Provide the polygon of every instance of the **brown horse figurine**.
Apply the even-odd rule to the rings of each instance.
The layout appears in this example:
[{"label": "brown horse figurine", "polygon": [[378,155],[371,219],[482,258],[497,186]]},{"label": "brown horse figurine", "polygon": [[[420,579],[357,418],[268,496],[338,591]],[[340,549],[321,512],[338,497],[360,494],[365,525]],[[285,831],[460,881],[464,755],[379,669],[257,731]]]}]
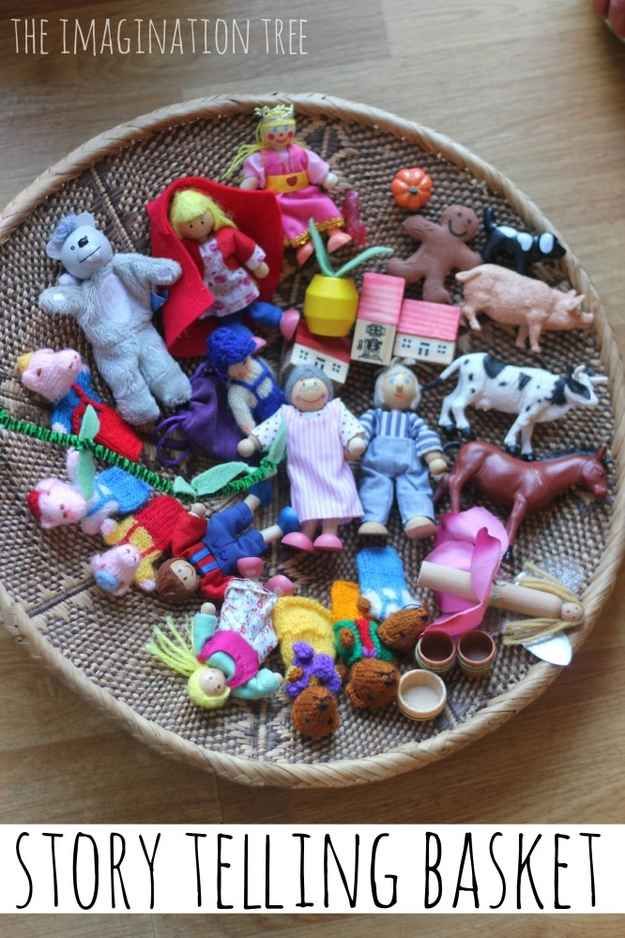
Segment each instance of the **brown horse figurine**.
[{"label": "brown horse figurine", "polygon": [[604,498],[607,493],[607,475],[603,462],[608,448],[602,446],[593,454],[575,453],[533,462],[528,462],[508,454],[495,445],[480,441],[466,443],[460,448],[452,471],[441,483],[437,492],[437,501],[447,490],[450,495],[452,512],[459,512],[462,489],[471,480],[495,503],[512,507],[506,526],[510,544],[514,542],[518,529],[526,514],[546,508],[559,495],[573,486],[580,485],[597,497]]}]

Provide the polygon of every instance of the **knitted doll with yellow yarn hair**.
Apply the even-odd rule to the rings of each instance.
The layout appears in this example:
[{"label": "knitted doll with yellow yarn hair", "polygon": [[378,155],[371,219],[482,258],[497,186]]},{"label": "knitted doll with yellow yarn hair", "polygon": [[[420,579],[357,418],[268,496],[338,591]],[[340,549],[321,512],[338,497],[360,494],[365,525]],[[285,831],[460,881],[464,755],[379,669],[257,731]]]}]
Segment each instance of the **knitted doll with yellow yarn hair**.
[{"label": "knitted doll with yellow yarn hair", "polygon": [[311,598],[287,596],[279,599],[273,610],[273,622],[280,644],[280,649],[286,672],[285,692],[293,702],[292,719],[294,728],[303,735],[315,739],[320,739],[336,731],[339,724],[338,708],[336,698],[341,688],[341,679],[334,666],[335,653],[330,612],[323,606]]},{"label": "knitted doll with yellow yarn hair", "polygon": [[314,221],[318,231],[328,233],[328,251],[332,252],[353,240],[350,235],[341,230],[345,223],[342,213],[324,190],[331,190],[339,180],[330,170],[329,164],[313,151],[295,140],[296,125],[293,105],[277,105],[273,107],[256,108],[255,113],[258,118],[255,143],[241,146],[226,171],[225,178],[229,179],[242,167],[241,189],[269,189],[275,193],[281,210],[285,245],[297,249],[297,262],[301,265],[313,254],[313,248],[307,227],[310,220]]}]

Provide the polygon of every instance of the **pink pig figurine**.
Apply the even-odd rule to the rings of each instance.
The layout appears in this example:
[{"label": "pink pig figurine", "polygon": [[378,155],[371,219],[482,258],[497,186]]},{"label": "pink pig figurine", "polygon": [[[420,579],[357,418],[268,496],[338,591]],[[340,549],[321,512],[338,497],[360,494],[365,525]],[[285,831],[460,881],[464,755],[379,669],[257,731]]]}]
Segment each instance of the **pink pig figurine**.
[{"label": "pink pig figurine", "polygon": [[461,310],[472,330],[480,331],[477,313],[483,312],[496,322],[519,326],[515,346],[524,349],[529,336],[531,352],[541,352],[540,338],[543,331],[567,331],[589,328],[593,322],[593,313],[582,312],[581,305],[585,297],[574,290],[565,292],[552,288],[542,281],[521,275],[507,268],[494,264],[483,264],[472,269],[456,273],[456,278],[464,286],[464,299]]},{"label": "pink pig figurine", "polygon": [[111,548],[102,554],[96,554],[91,558],[90,565],[97,585],[106,592],[116,597],[125,594],[131,587],[133,578],[141,559],[140,551],[131,544],[121,544]]}]

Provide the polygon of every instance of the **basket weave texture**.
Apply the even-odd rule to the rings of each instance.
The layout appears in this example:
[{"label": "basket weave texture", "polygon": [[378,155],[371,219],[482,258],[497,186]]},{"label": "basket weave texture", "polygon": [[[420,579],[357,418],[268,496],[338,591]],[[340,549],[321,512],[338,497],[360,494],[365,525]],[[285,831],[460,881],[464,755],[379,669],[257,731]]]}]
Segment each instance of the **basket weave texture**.
[{"label": "basket weave texture", "polygon": [[[74,688],[118,718],[145,743],[240,782],[293,786],[340,786],[382,779],[441,758],[495,728],[538,696],[559,672],[518,648],[500,648],[491,678],[473,683],[455,672],[448,681],[449,705],[436,721],[421,725],[408,721],[395,708],[379,714],[356,712],[341,698],[341,727],[331,739],[311,743],[292,733],[289,703],[281,696],[262,704],[235,704],[209,715],[190,704],[181,679],[153,662],[143,650],[151,626],[169,612],[159,601],[134,592],[113,603],[93,586],[86,561],[97,545],[74,528],[40,533],[25,509],[24,495],[40,477],[63,472],[64,452],[4,433],[0,438],[0,584],[0,610],[8,627],[49,667]],[[424,214],[436,220],[445,206],[454,202],[472,206],[480,217],[485,204],[494,206],[498,221],[522,227],[553,228],[536,207],[499,173],[448,139],[383,112],[320,95],[204,99],[157,112],[97,137],[47,172],[9,206],[0,220],[0,403],[15,415],[47,423],[46,406],[28,397],[14,376],[15,359],[28,348],[73,346],[89,361],[90,349],[74,322],[48,317],[37,308],[37,294],[57,276],[44,251],[48,234],[61,213],[91,210],[118,250],[150,251],[145,203],[180,174],[220,176],[237,145],[254,137],[254,105],[292,100],[297,110],[299,135],[328,161],[343,183],[360,191],[370,244],[387,244],[406,257],[415,247],[401,232],[402,213],[389,196],[389,183],[398,167],[419,165],[431,173],[436,188]],[[623,412],[624,388],[621,361],[601,307],[585,272],[569,252],[563,263],[533,271],[554,285],[577,288],[595,305],[596,325],[594,333],[545,334],[540,364],[559,373],[582,361],[608,373],[611,382],[596,411],[576,410],[559,423],[540,426],[533,441],[538,453],[546,456],[570,447],[589,448],[611,441],[610,494],[606,502],[589,505],[574,494],[565,495],[550,511],[526,519],[503,575],[512,576],[527,558],[544,565],[565,558],[584,592],[588,621],[573,639],[576,648],[583,642],[614,582],[624,544],[622,425],[615,429],[613,414]],[[356,579],[354,524],[345,530],[346,550],[338,556],[294,557],[278,546],[269,559],[270,572],[285,571],[298,582],[300,592],[327,603],[332,579]],[[536,358],[515,349],[512,334],[485,322],[482,334],[462,338],[462,350],[488,350],[518,364],[537,365]],[[357,415],[370,406],[374,369],[354,364],[342,397]],[[278,294],[282,305],[300,304],[314,265],[298,270],[288,264]],[[427,546],[406,541],[395,518],[391,526],[392,541],[402,556],[408,580],[413,583]],[[472,425],[484,439],[500,443],[510,420],[500,415],[471,413]],[[435,425],[443,391],[425,393],[419,413]],[[281,480],[265,521],[288,499],[288,486]],[[434,371],[419,368],[421,382],[432,379]],[[268,354],[276,362],[276,346]]]}]

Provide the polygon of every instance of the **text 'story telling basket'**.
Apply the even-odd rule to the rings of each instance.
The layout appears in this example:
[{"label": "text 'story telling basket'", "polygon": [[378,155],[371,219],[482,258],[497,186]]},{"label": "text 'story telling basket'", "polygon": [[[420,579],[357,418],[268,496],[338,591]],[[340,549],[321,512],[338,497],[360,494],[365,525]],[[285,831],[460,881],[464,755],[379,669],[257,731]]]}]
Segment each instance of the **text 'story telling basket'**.
[{"label": "text 'story telling basket'", "polygon": [[[292,732],[289,703],[280,696],[265,703],[234,705],[209,713],[193,708],[178,677],[156,663],[143,651],[151,627],[168,611],[158,600],[133,592],[116,603],[97,591],[89,575],[88,558],[97,546],[74,527],[41,533],[26,510],[24,494],[42,476],[63,472],[64,451],[3,432],[0,437],[0,582],[0,615],[29,651],[85,698],[120,720],[135,736],[156,749],[242,783],[299,787],[348,785],[375,781],[414,769],[454,752],[502,724],[542,693],[559,672],[556,667],[537,661],[521,647],[501,648],[489,680],[470,682],[459,673],[450,680],[448,706],[435,722],[415,725],[394,708],[380,713],[353,711],[342,695],[340,730],[332,737],[316,742],[303,740]],[[47,424],[47,409],[28,397],[15,378],[15,360],[24,350],[72,345],[89,361],[89,348],[75,323],[46,316],[37,306],[37,296],[56,274],[45,254],[46,238],[59,216],[71,210],[91,210],[118,250],[148,252],[149,242],[145,203],[176,177],[187,174],[220,177],[237,146],[253,136],[254,106],[291,101],[297,110],[300,136],[329,162],[341,181],[360,192],[370,244],[387,244],[406,257],[414,248],[399,226],[404,215],[389,196],[390,179],[401,166],[423,166],[434,179],[435,192],[423,213],[436,219],[445,205],[456,202],[472,206],[480,217],[485,204],[494,205],[498,221],[533,229],[553,228],[537,207],[496,170],[444,136],[384,112],[322,95],[207,98],[167,108],[102,134],[47,171],[11,203],[0,219],[0,404],[15,415]],[[546,335],[540,363],[557,372],[582,361],[606,372],[610,382],[599,409],[573,412],[560,422],[541,426],[534,439],[540,455],[611,442],[610,491],[607,501],[589,506],[573,493],[562,498],[550,511],[526,520],[504,573],[511,576],[528,558],[540,564],[562,556],[577,571],[587,613],[585,625],[572,638],[577,649],[590,631],[615,581],[625,536],[624,423],[615,426],[614,415],[625,410],[623,371],[616,344],[589,278],[569,251],[559,268],[535,268],[535,274],[585,293],[596,314],[594,332]],[[278,548],[268,564],[287,571],[302,592],[326,603],[332,578],[355,579],[356,524],[346,531],[346,550],[338,556],[295,557]],[[487,323],[465,348],[485,350],[528,366],[537,362],[514,347],[513,336]],[[367,365],[354,365],[342,396],[357,415],[369,407],[375,370]],[[301,304],[314,263],[300,271],[288,266],[279,290],[281,305]],[[426,546],[405,540],[397,525],[390,530],[413,586]],[[497,414],[477,414],[472,424],[482,438],[500,443],[509,421]],[[442,391],[424,393],[421,414],[435,424]],[[289,497],[283,485],[268,515]],[[420,369],[422,383],[433,378],[432,370]]]}]

